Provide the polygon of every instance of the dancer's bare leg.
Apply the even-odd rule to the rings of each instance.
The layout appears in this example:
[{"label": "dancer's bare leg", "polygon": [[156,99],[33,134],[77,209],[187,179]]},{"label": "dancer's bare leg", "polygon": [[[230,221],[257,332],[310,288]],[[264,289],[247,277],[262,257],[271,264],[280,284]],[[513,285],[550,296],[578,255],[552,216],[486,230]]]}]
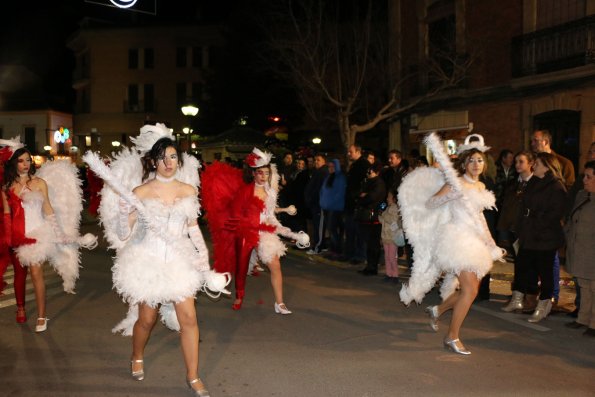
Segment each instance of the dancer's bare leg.
[{"label": "dancer's bare leg", "polygon": [[[181,347],[187,372],[186,379],[190,381],[198,378],[199,356],[199,331],[195,306],[195,301],[192,296],[179,303],[175,304],[176,313],[180,327],[180,335]],[[199,390],[204,389],[204,385],[200,381],[192,384],[192,388]]]},{"label": "dancer's bare leg", "polygon": [[[143,360],[145,347],[157,318],[157,308],[152,308],[145,304],[141,303],[139,306],[139,313],[138,318],[133,327],[132,343],[133,345],[132,360]],[[143,368],[143,362],[132,362],[132,371],[137,371]]]},{"label": "dancer's bare leg", "polygon": [[[46,289],[44,280],[43,269],[42,265],[38,265],[34,266],[29,266],[34,289],[37,308],[38,316],[36,317],[43,319],[46,317]],[[42,325],[44,321],[37,320]]]},{"label": "dancer's bare leg", "polygon": [[459,332],[461,327],[472,304],[478,293],[480,281],[475,273],[471,272],[462,272],[458,275],[460,287],[458,298],[454,304],[452,317],[447,336],[450,340],[459,338]]},{"label": "dancer's bare leg", "polygon": [[442,314],[451,309],[452,309],[457,300],[459,299],[460,291],[457,290],[450,295],[439,305],[438,306],[438,316],[442,315]]},{"label": "dancer's bare leg", "polygon": [[276,303],[279,304],[283,303],[283,287],[282,274],[279,256],[275,256],[267,265],[269,268],[271,275],[271,282]]}]

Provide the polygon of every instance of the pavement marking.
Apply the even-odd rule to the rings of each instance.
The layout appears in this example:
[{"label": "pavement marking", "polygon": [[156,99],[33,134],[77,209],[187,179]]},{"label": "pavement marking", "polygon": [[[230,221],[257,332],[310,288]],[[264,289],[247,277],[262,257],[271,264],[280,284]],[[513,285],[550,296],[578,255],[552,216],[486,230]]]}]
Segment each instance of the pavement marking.
[{"label": "pavement marking", "polygon": [[[546,332],[551,331],[551,329],[534,323],[529,323],[526,319],[522,320],[515,315],[510,313],[500,313],[484,307],[473,305],[470,309],[484,313],[503,320],[519,325],[538,331],[542,332]],[[523,318],[527,318],[524,315]]]}]

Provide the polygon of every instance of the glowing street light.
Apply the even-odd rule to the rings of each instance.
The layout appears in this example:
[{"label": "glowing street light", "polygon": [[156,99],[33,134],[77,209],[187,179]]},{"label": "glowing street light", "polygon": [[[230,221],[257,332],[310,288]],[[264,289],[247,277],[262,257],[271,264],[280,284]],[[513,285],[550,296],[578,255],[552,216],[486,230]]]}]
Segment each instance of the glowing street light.
[{"label": "glowing street light", "polygon": [[182,112],[185,116],[192,116],[192,117],[197,115],[200,109],[192,104],[187,104],[189,105],[186,105],[181,108]]},{"label": "glowing street light", "polygon": [[320,144],[322,140],[320,139],[322,138],[316,137],[312,139],[312,143],[316,145]]}]

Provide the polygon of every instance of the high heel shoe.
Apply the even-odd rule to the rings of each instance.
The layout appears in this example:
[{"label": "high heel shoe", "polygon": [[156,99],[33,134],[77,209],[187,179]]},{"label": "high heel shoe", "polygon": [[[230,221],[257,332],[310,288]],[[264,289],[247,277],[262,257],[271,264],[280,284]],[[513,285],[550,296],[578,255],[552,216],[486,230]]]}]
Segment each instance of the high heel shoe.
[{"label": "high heel shoe", "polygon": [[277,314],[288,315],[293,313],[288,309],[284,303],[279,304],[275,303],[274,306],[275,311]]},{"label": "high heel shoe", "polygon": [[[35,330],[38,334],[47,330],[47,324],[49,319],[47,318],[39,318],[37,319],[38,323],[35,328]],[[40,319],[44,323],[40,324],[39,323]]]},{"label": "high heel shoe", "polygon": [[26,312],[24,306],[19,306],[17,307],[16,316],[16,322],[19,323],[23,323],[27,322]]},{"label": "high heel shoe", "polygon": [[236,310],[236,311],[241,309],[243,301],[243,299],[236,299],[236,301],[239,300],[239,303],[234,302],[232,305],[232,310]]},{"label": "high heel shoe", "polygon": [[194,395],[198,397],[210,397],[208,390],[204,387],[204,383],[202,389],[198,389],[198,390],[193,388],[193,385],[199,382],[203,383],[202,382],[200,378],[196,378],[192,380],[186,380],[186,382],[188,386],[193,394]]},{"label": "high heel shoe", "polygon": [[463,355],[469,355],[472,353],[471,352],[467,350],[458,338],[456,339],[448,340],[444,340],[444,346],[455,353]]},{"label": "high heel shoe", "polygon": [[[144,363],[143,359],[139,359],[141,360],[132,360],[130,361],[131,365],[131,375],[134,379],[138,381],[142,381],[144,378]],[[134,372],[133,367],[135,363],[139,363],[143,364],[143,365],[140,370],[135,371]]]},{"label": "high heel shoe", "polygon": [[438,306],[428,306],[425,310],[425,311],[430,317],[430,326],[436,333],[439,329],[438,322],[439,319]]}]

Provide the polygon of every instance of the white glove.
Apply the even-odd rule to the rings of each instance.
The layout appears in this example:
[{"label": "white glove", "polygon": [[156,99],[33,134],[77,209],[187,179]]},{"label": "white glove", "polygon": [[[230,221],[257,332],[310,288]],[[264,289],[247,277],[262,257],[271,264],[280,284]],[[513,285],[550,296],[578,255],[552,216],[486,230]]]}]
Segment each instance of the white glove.
[{"label": "white glove", "polygon": [[232,278],[229,272],[223,273],[218,273],[212,270],[208,270],[203,272],[203,276],[205,280],[202,290],[210,297],[215,299],[218,298],[221,294],[230,295],[230,291],[225,288],[230,283]]},{"label": "white glove", "polygon": [[304,232],[304,231],[297,232],[296,245],[299,248],[306,248],[310,246],[310,240],[309,235]]},{"label": "white glove", "polygon": [[129,218],[129,214],[134,211],[134,207],[129,204],[128,202],[121,198],[120,197],[118,206],[119,208],[118,222],[117,235],[120,240],[126,240],[130,235],[131,230],[130,229]]},{"label": "white glove", "polygon": [[199,262],[197,267],[202,271],[210,269],[208,252],[205,241],[201,232],[198,225],[194,225],[188,228],[188,232],[190,239],[197,250],[199,255]]},{"label": "white glove", "polygon": [[60,242],[65,243],[67,242],[66,237],[59,224],[55,215],[56,214],[49,214],[51,215],[46,215],[45,219],[49,223],[53,230],[55,239]]}]

